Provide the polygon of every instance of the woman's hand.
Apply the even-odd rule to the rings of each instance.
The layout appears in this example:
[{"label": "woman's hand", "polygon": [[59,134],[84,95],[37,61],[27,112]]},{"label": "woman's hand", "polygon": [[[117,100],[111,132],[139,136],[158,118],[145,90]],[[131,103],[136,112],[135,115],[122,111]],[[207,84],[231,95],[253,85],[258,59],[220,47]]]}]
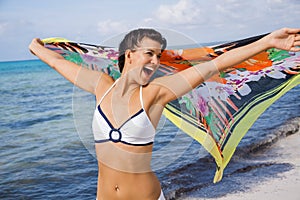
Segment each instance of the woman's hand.
[{"label": "woman's hand", "polygon": [[30,51],[34,56],[35,54],[33,50],[36,45],[39,45],[44,46],[44,43],[38,38],[34,38],[30,44],[29,47]]},{"label": "woman's hand", "polygon": [[284,28],[278,30],[273,32],[267,36],[266,36],[269,40],[271,47],[289,51],[300,51],[300,29]]}]

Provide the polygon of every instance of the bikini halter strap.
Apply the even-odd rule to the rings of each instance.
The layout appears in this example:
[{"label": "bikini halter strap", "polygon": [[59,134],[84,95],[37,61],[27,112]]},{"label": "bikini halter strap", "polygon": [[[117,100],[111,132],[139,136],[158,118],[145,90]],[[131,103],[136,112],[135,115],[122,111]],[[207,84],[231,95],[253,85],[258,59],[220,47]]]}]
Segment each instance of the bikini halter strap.
[{"label": "bikini halter strap", "polygon": [[111,89],[115,86],[119,79],[117,79],[110,87],[104,94],[101,98],[99,103],[100,105],[106,95],[110,92]]}]

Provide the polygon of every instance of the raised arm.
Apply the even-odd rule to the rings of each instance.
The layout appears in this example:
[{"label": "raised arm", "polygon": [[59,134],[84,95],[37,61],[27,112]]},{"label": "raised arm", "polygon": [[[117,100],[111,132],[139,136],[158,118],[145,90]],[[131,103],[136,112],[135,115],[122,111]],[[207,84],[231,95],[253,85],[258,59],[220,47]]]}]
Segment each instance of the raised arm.
[{"label": "raised arm", "polygon": [[251,57],[267,49],[272,48],[276,48],[291,51],[300,51],[300,29],[295,29],[283,28],[272,33],[255,42],[248,45],[231,50],[225,53],[211,61],[204,63],[196,65],[173,75],[160,78],[155,81],[155,85],[156,84],[160,85],[160,96],[159,100],[161,104],[165,104],[185,94],[209,78],[215,74],[228,68],[238,64]]},{"label": "raised arm", "polygon": [[76,64],[66,60],[59,54],[55,52],[44,47],[43,43],[40,39],[34,38],[29,46],[30,51],[40,59],[58,72],[64,77],[72,83],[82,89],[95,95],[96,86],[97,87],[100,81],[103,81],[103,76],[107,76],[104,73],[87,69],[77,65]]},{"label": "raised arm", "polygon": [[227,68],[235,65],[267,49],[272,48],[276,48],[284,50],[293,51],[300,51],[299,44],[300,46],[300,29],[291,29],[285,28],[276,31],[264,37],[256,42],[250,44],[233,50],[226,53],[215,59],[214,62],[218,69],[218,71],[222,71]]}]

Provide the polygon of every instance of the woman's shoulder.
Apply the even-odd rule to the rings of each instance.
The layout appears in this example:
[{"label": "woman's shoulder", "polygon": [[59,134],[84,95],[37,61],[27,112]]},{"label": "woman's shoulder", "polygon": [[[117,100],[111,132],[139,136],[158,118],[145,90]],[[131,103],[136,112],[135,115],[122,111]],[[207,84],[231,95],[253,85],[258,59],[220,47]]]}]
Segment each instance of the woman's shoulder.
[{"label": "woman's shoulder", "polygon": [[102,74],[98,81],[96,88],[95,95],[98,96],[100,95],[101,97],[102,93],[103,93],[111,87],[111,85],[113,85],[115,81],[112,77],[104,73],[102,73]]},{"label": "woman's shoulder", "polygon": [[157,103],[161,101],[163,96],[164,96],[165,91],[165,87],[162,83],[162,82],[156,79],[155,79],[152,81],[147,85],[143,87],[143,96],[149,100],[153,103]]},{"label": "woman's shoulder", "polygon": [[179,88],[173,87],[179,84],[176,82],[174,82],[174,79],[170,79],[169,76],[163,76],[165,77],[160,77],[155,79],[149,84],[149,88],[148,91],[153,94],[155,94],[155,99],[156,103],[163,105],[174,99],[176,99],[176,93],[178,89]]}]

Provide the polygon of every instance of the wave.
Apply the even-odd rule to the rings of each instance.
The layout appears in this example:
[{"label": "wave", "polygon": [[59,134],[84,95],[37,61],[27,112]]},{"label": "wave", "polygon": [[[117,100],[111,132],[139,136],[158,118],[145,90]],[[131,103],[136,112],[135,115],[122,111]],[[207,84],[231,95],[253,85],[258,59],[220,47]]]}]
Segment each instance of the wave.
[{"label": "wave", "polygon": [[58,114],[54,115],[45,117],[41,117],[34,119],[22,120],[4,124],[1,126],[6,127],[7,127],[13,130],[20,129],[25,129],[29,127],[29,126],[33,126],[33,125],[45,122],[56,120],[60,120],[64,118],[68,118],[72,116],[72,114]]}]

